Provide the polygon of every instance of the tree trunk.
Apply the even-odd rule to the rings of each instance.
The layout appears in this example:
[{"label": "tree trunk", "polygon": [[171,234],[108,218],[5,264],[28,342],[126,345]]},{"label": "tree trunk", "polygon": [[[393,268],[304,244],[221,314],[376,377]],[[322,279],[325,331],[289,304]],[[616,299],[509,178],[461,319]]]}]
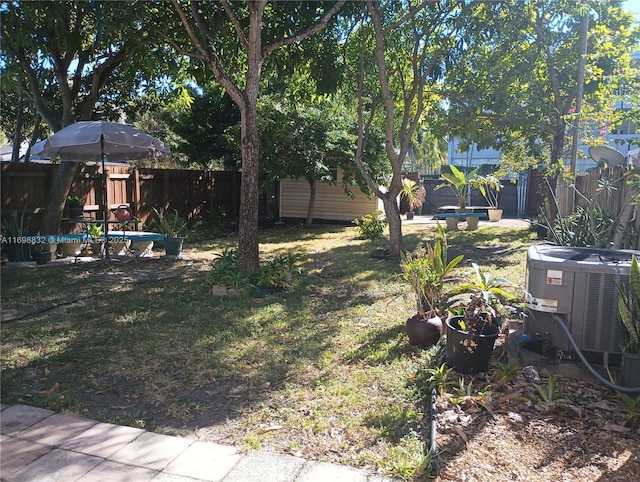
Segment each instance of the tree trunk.
[{"label": "tree trunk", "polygon": [[312,179],[308,179],[310,187],[310,195],[308,204],[307,217],[305,222],[305,226],[308,227],[312,226],[314,215],[315,201],[316,197],[317,185],[316,181]]},{"label": "tree trunk", "polygon": [[389,227],[390,248],[389,246],[390,256],[399,256],[403,249],[403,245],[402,224],[398,204],[395,197],[391,197],[388,195],[381,197]]},{"label": "tree trunk", "polygon": [[[629,188],[623,204],[624,206],[617,223],[616,229],[613,240],[613,249],[619,249],[623,248],[624,235],[633,218],[634,211],[636,207],[633,203],[632,189]],[[633,246],[629,247],[633,249]]]},{"label": "tree trunk", "polygon": [[60,233],[61,221],[67,194],[68,194],[79,163],[65,161],[60,164],[50,190],[40,226],[40,234],[47,235]]},{"label": "tree trunk", "polygon": [[13,143],[12,148],[11,163],[18,163],[20,158],[21,136],[23,121],[23,110],[21,105],[17,110],[17,114],[15,120],[15,126],[13,135],[12,140]]},{"label": "tree trunk", "polygon": [[[558,183],[558,176],[556,175],[551,178],[547,177],[547,181],[544,185],[545,205],[547,217],[550,223],[554,223],[557,216],[558,216],[560,207],[556,196],[556,187]],[[561,119],[559,119],[552,139],[552,143],[550,155],[550,165],[553,169],[562,158],[564,146],[564,140],[565,122]]]},{"label": "tree trunk", "polygon": [[255,98],[247,101],[247,108],[241,109],[242,125],[242,171],[238,250],[238,270],[242,275],[259,271],[258,217],[259,167],[259,142],[257,120],[257,103]]},{"label": "tree trunk", "polygon": [[43,131],[42,124],[41,125],[42,118],[39,114],[35,117],[37,118],[32,136],[26,151],[25,154],[25,162],[29,161],[30,163],[31,150],[33,146],[39,140],[42,135]]}]

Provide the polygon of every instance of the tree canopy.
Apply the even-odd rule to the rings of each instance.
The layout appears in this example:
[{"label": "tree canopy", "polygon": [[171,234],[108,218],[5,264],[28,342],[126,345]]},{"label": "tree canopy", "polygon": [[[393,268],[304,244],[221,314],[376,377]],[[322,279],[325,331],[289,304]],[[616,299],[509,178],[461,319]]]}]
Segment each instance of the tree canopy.
[{"label": "tree canopy", "polygon": [[[503,170],[512,172],[543,164],[551,173],[565,170],[559,161],[566,158],[570,127],[580,115],[605,131],[637,117],[639,69],[631,63],[630,51],[638,45],[638,30],[629,14],[621,11],[622,0],[594,0],[588,3],[565,0],[446,1],[426,0],[307,1],[271,2],[260,0],[242,2],[183,0],[167,2],[7,1],[0,10],[3,41],[0,46],[3,99],[3,130],[10,131],[7,118],[16,118],[16,129],[38,134],[34,127],[45,123],[52,132],[76,121],[99,117],[112,121],[144,114],[145,123],[152,125],[149,114],[163,110],[156,93],[173,91],[176,98],[190,101],[190,109],[165,109],[167,126],[180,137],[179,150],[193,162],[206,167],[221,158],[228,168],[240,158],[243,175],[238,254],[242,273],[258,270],[257,206],[261,155],[268,173],[328,181],[327,169],[340,163],[352,180],[360,179],[383,203],[389,223],[392,255],[402,250],[402,233],[397,201],[403,170],[409,163],[439,158],[439,141],[449,134],[504,152]],[[76,165],[63,163],[49,197],[43,231],[55,232]],[[229,128],[239,121],[240,155],[230,155]],[[637,102],[632,110],[614,111],[615,99]],[[263,135],[268,131],[281,142],[269,146]],[[383,145],[387,169],[380,169],[379,149]],[[586,31],[586,54],[580,56],[581,34]],[[257,123],[260,108],[264,123]],[[580,93],[582,72],[584,92]]]},{"label": "tree canopy", "polygon": [[[33,108],[43,119],[51,131],[55,132],[76,121],[89,120],[97,113],[106,120],[114,120],[119,118],[128,100],[156,78],[172,64],[168,52],[144,24],[149,15],[148,5],[140,2],[46,1],[20,2],[4,2],[0,15],[0,23],[2,31],[1,55],[4,60],[3,74],[18,73],[26,80],[16,86],[27,90]],[[64,205],[77,164],[63,161],[50,190],[45,213],[41,225],[41,232],[57,233]]]},{"label": "tree canopy", "polygon": [[584,85],[584,111],[597,121],[597,114],[611,114],[620,86],[629,78],[631,53],[638,40],[638,32],[634,29],[631,14],[621,11],[619,0],[602,0],[586,3],[561,0],[534,0],[523,3],[512,0],[501,2],[472,2],[464,7],[467,21],[462,32],[459,54],[446,75],[446,95],[450,102],[448,131],[470,142],[476,142],[480,148],[493,147],[505,153],[503,171],[516,172],[542,164],[548,168],[560,167],[562,159],[567,157],[568,128],[576,119],[576,104],[578,100],[581,19],[585,14],[589,17]]}]

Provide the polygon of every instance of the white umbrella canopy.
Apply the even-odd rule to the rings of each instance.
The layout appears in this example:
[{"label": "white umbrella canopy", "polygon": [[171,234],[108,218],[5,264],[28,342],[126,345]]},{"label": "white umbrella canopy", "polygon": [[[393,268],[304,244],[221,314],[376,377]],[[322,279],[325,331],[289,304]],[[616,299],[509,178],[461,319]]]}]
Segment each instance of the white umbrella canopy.
[{"label": "white umbrella canopy", "polygon": [[113,162],[142,159],[159,156],[170,153],[169,147],[163,142],[149,135],[142,132],[131,125],[101,121],[82,121],[69,125],[46,139],[35,144],[30,151],[32,155],[47,159],[54,159],[59,156],[61,160],[81,162],[88,161],[97,161],[102,162],[106,160]]}]

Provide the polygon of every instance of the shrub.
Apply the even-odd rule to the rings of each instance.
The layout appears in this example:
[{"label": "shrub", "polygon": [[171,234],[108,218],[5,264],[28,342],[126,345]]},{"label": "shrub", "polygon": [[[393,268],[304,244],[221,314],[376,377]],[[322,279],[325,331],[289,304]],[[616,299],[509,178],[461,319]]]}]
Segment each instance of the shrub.
[{"label": "shrub", "polygon": [[212,264],[208,276],[210,284],[223,286],[238,289],[254,286],[263,287],[277,287],[287,289],[291,287],[292,275],[299,271],[296,267],[298,260],[298,256],[292,253],[288,253],[279,255],[274,258],[263,263],[259,272],[244,276],[239,273],[237,267],[237,250],[234,248],[228,248],[217,254]]},{"label": "shrub", "polygon": [[360,233],[360,238],[363,239],[375,240],[383,237],[383,233],[385,228],[388,224],[383,212],[379,210],[373,212],[356,219],[353,221],[356,225]]},{"label": "shrub", "polygon": [[555,223],[551,226],[545,216],[544,224],[549,226],[550,235],[555,243],[562,246],[606,248],[610,248],[615,234],[616,225],[611,215],[597,206],[589,206],[583,207],[579,206],[574,213],[567,216],[556,218]]}]

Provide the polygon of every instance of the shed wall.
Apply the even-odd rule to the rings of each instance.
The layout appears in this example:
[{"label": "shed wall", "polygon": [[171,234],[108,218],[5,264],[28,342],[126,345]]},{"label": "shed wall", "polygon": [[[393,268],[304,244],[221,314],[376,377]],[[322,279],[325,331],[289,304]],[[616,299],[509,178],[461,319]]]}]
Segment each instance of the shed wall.
[{"label": "shed wall", "polygon": [[[339,179],[336,184],[332,185],[324,183],[318,183],[316,192],[315,207],[313,216],[316,220],[339,221],[351,221],[356,218],[363,216],[378,209],[378,198],[369,198],[357,188],[353,188],[354,198],[347,196]],[[280,218],[287,218],[306,219],[310,193],[310,184],[305,180],[283,179],[280,186]]]}]

